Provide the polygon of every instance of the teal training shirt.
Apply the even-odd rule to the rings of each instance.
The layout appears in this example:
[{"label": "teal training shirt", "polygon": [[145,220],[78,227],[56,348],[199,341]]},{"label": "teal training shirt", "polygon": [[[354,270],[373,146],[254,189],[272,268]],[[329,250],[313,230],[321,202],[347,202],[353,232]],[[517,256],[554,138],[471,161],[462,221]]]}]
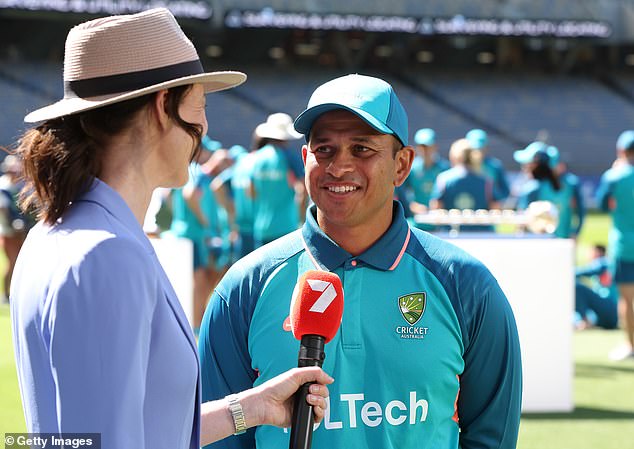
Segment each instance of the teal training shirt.
[{"label": "teal training shirt", "polygon": [[434,162],[430,167],[425,167],[424,160],[420,157],[415,157],[409,176],[406,179],[403,188],[409,191],[405,194],[408,202],[415,201],[429,207],[429,203],[436,178],[440,173],[449,169],[450,165],[447,160],[438,158]]},{"label": "teal training shirt", "polygon": [[[339,274],[344,288],[344,314],[338,334],[326,345],[324,369],[334,377],[325,419],[313,433],[313,449],[348,448],[388,449],[515,447],[518,433],[522,384],[519,340],[512,311],[496,280],[480,262],[454,246],[427,233],[408,226],[399,203],[395,202],[393,223],[386,233],[366,252],[354,258],[328,238],[317,225],[314,206],[310,208],[303,228],[259,249],[235,263],[217,287],[203,319],[199,341],[203,400],[212,400],[255,386],[297,365],[299,343],[293,336],[287,323],[292,292],[301,273],[311,269],[325,269]],[[216,448],[288,448],[290,432],[267,425],[210,445]]]},{"label": "teal training shirt", "polygon": [[518,209],[523,210],[527,208],[529,204],[535,201],[548,201],[552,203],[556,206],[559,215],[557,228],[555,229],[554,236],[561,238],[569,238],[573,232],[572,222],[573,216],[573,206],[576,198],[574,187],[567,179],[562,177],[560,180],[560,190],[555,190],[550,181],[546,180],[537,181],[533,179],[527,182],[524,186],[518,200]]},{"label": "teal training shirt", "polygon": [[[626,164],[610,169],[603,174],[597,191],[597,202],[602,209],[611,213],[613,222],[609,234],[609,251],[612,256],[624,261],[634,261],[634,166],[626,162]],[[611,208],[610,200],[614,201],[615,208]]]},{"label": "teal training shirt", "polygon": [[493,183],[493,187],[496,197],[500,200],[506,199],[510,193],[510,189],[504,168],[500,160],[496,158],[487,155],[483,158],[482,165],[482,171],[487,178],[491,179]]},{"label": "teal training shirt", "polygon": [[295,200],[295,191],[290,178],[294,178],[287,161],[287,157],[280,148],[270,144],[263,147],[256,152],[253,168],[253,180],[255,191],[255,207],[254,238],[259,241],[269,241],[282,236],[298,228],[299,216],[298,210]]},{"label": "teal training shirt", "polygon": [[255,203],[251,195],[251,189],[253,174],[253,167],[255,160],[255,153],[250,153],[240,157],[233,168],[231,179],[231,187],[233,194],[235,213],[235,222],[241,232],[246,233],[253,234],[255,211]]},{"label": "teal training shirt", "polygon": [[[194,213],[187,204],[183,196],[183,188],[172,189],[171,195],[172,201],[172,220],[170,230],[171,233],[179,237],[185,237],[194,240],[202,240],[205,235],[205,231],[204,226],[200,222]],[[196,186],[202,174],[199,163],[192,162],[189,167],[189,179],[185,187],[191,187]]]}]

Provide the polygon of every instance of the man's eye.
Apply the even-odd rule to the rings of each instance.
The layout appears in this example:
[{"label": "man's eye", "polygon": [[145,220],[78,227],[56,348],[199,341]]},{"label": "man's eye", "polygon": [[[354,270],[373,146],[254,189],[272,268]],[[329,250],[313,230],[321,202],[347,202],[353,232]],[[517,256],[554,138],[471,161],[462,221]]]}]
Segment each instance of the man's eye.
[{"label": "man's eye", "polygon": [[331,147],[325,146],[318,146],[320,147],[313,148],[313,152],[317,154],[323,154],[321,155],[331,154],[333,150],[332,149]]},{"label": "man's eye", "polygon": [[354,151],[356,154],[363,155],[368,155],[373,153],[374,151],[373,149],[363,145],[359,145],[354,147]]}]

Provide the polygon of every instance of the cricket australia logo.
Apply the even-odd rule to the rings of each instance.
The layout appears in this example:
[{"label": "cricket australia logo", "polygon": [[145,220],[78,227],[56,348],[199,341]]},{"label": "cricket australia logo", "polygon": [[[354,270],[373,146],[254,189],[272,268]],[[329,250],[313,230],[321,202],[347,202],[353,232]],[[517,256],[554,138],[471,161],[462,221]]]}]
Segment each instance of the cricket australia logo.
[{"label": "cricket australia logo", "polygon": [[411,325],[415,325],[421,318],[424,313],[426,304],[426,293],[413,293],[398,297],[399,309],[404,319]]},{"label": "cricket australia logo", "polygon": [[397,326],[395,330],[398,335],[403,339],[413,339],[422,340],[427,334],[429,329],[427,327],[415,326],[420,320],[425,312],[427,296],[425,292],[418,292],[416,293],[411,293],[398,297],[397,303],[400,313],[408,325],[406,326]]}]

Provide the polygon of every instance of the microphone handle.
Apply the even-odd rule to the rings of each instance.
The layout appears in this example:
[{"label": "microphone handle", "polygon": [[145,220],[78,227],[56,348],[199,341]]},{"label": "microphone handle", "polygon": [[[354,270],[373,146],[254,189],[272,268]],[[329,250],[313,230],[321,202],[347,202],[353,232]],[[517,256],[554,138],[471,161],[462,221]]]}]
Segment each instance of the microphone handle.
[{"label": "microphone handle", "polygon": [[[306,402],[306,397],[309,392],[309,388],[312,382],[303,384],[295,394],[289,449],[310,449],[312,441],[312,437],[314,422],[313,407]],[[297,367],[316,366],[321,367],[325,358],[325,354],[324,350],[325,340],[324,336],[312,335],[303,335],[301,341]]]}]

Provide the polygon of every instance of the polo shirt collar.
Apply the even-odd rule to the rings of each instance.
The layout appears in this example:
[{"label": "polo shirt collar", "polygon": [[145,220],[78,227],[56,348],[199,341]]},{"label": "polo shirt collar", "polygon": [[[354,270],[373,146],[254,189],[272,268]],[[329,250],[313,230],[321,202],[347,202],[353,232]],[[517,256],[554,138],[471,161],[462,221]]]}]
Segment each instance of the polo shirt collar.
[{"label": "polo shirt collar", "polygon": [[347,261],[354,258],[366,264],[383,271],[393,270],[399,263],[408,245],[411,232],[404,216],[402,205],[398,201],[394,201],[392,223],[386,232],[369,248],[363,253],[356,257],[353,256],[342,248],[328,236],[324,232],[319,226],[316,219],[316,206],[314,205],[309,208],[302,230],[302,235],[305,247],[312,259],[319,264],[321,269],[332,271],[341,266]]},{"label": "polo shirt collar", "polygon": [[89,190],[80,197],[77,201],[84,201],[96,203],[102,207],[128,230],[150,253],[154,252],[153,247],[129,206],[120,195],[120,194],[107,184],[96,177],[93,183]]}]

